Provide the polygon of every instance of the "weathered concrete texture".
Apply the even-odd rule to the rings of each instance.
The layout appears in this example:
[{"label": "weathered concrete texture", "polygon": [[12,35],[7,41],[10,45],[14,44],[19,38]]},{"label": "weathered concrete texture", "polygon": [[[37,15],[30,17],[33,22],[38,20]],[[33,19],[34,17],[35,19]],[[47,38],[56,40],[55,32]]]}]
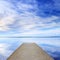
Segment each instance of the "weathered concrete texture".
[{"label": "weathered concrete texture", "polygon": [[50,56],[44,51],[42,51],[44,50],[37,45],[38,44],[32,43],[23,43],[11,56],[6,60],[55,60]]}]

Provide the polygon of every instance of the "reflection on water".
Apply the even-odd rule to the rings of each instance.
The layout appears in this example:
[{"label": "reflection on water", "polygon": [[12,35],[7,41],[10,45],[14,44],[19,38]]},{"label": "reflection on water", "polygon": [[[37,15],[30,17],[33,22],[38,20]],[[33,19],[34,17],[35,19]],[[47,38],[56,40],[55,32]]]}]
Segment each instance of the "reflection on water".
[{"label": "reflection on water", "polygon": [[[0,38],[0,47],[2,44],[6,44],[6,46],[5,47],[7,48],[5,49],[5,54],[6,56],[9,56],[12,52],[15,51],[22,43],[29,42],[31,43],[33,42],[36,43],[46,51],[49,54],[56,59],[55,60],[60,60],[60,38]],[[3,48],[0,48],[0,50]],[[9,51],[6,53],[6,51]],[[8,47],[6,47],[7,45]],[[9,53],[10,52],[10,53]],[[1,53],[0,54],[1,54]]]}]

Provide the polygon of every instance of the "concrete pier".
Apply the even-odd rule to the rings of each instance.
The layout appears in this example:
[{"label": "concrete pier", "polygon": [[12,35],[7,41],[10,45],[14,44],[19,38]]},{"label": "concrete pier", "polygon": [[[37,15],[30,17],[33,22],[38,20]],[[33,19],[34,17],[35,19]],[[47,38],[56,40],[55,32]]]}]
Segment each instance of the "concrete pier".
[{"label": "concrete pier", "polygon": [[11,56],[6,60],[55,60],[50,56],[40,47],[36,44],[34,43],[23,43]]}]

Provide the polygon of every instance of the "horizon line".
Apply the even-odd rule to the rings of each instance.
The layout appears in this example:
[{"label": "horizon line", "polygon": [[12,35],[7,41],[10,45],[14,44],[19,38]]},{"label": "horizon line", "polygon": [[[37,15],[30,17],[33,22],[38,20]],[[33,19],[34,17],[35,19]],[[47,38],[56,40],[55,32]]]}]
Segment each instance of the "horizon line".
[{"label": "horizon line", "polygon": [[18,37],[14,36],[8,36],[10,37],[4,36],[6,37],[1,36],[0,38],[60,38],[60,36],[16,36]]}]

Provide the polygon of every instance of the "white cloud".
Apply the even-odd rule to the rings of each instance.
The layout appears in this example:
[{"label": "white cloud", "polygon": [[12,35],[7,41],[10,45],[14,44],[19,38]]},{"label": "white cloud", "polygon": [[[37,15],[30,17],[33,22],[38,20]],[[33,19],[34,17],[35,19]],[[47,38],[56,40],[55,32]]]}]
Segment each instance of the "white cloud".
[{"label": "white cloud", "polygon": [[[18,28],[18,32],[23,32],[22,33],[22,35],[27,34],[25,35],[31,34],[29,35],[36,34],[43,34],[41,35],[45,34],[43,35],[47,34],[45,35],[51,35],[52,32],[54,36],[54,34],[59,34],[60,32],[59,31],[60,29],[58,30],[59,29],[55,30],[46,30],[44,31],[40,29],[42,29],[51,28],[60,26],[60,23],[55,22],[52,20],[56,20],[60,18],[56,16],[53,16],[44,18],[40,16],[40,17],[36,15],[36,12],[29,12],[29,9],[34,9],[36,7],[37,9],[36,4],[35,2],[35,6],[34,6],[30,4],[26,4],[19,1],[20,2],[16,3],[17,8],[17,10],[16,10],[11,8],[16,8],[16,7],[13,7],[15,6],[11,3],[6,1],[0,1],[1,4],[0,5],[1,10],[0,8],[0,15],[3,17],[0,17],[1,18],[0,21],[0,31],[8,31],[9,29],[9,31],[13,29],[15,29],[17,31]],[[17,26],[15,25],[19,26],[15,28],[13,27],[12,29],[9,25],[13,26],[13,25]],[[21,12],[21,11],[24,13],[16,13],[18,12],[16,11],[19,10]],[[13,22],[17,21],[17,23],[16,24]],[[19,35],[21,33],[17,34]],[[2,9],[2,7],[3,7],[3,8]],[[14,31],[13,30],[13,32],[14,32]],[[47,33],[47,31],[48,31],[48,32]],[[53,32],[54,31],[56,32]]]},{"label": "white cloud", "polygon": [[26,31],[19,33],[10,34],[6,35],[0,35],[0,38],[4,38],[15,37],[20,37],[23,36],[21,37],[27,36],[25,37],[29,36],[33,36],[31,37],[38,36],[43,37],[47,36],[45,37],[52,36],[60,36],[60,28],[55,28],[57,29],[53,29],[43,30],[36,30],[38,29]]},{"label": "white cloud", "polygon": [[8,25],[13,23],[14,21],[14,17],[12,16],[6,16],[6,17],[1,19],[0,22],[0,31],[5,31],[10,29],[8,26]]},{"label": "white cloud", "polygon": [[57,29],[44,30],[36,30],[38,29],[27,31],[20,33],[16,34],[12,34],[12,36],[18,37],[19,36],[41,36],[39,37],[46,36],[59,36],[60,34],[60,29],[58,28],[59,29],[55,28]]},{"label": "white cloud", "polygon": [[[30,4],[26,4],[19,2],[17,5],[20,10],[25,11],[29,9],[33,9],[33,6]],[[28,6],[29,6],[29,7],[28,8]]]},{"label": "white cloud", "polygon": [[16,11],[12,9],[12,4],[6,1],[2,1],[4,0],[0,1],[0,17],[1,15],[0,20],[0,31],[6,31],[10,29],[8,26],[8,25],[13,23],[15,19],[16,15]]},{"label": "white cloud", "polygon": [[[57,26],[59,26],[59,24],[55,22],[52,21],[59,18],[59,17],[54,16],[46,18],[41,18],[43,17],[36,16],[32,13],[27,12],[21,15],[20,16],[18,25],[21,27],[18,27],[23,29],[21,30],[30,30],[28,29],[32,30],[30,29],[36,29],[36,28],[40,29],[47,28],[51,28]],[[49,24],[49,22],[50,22],[50,23]]]}]

